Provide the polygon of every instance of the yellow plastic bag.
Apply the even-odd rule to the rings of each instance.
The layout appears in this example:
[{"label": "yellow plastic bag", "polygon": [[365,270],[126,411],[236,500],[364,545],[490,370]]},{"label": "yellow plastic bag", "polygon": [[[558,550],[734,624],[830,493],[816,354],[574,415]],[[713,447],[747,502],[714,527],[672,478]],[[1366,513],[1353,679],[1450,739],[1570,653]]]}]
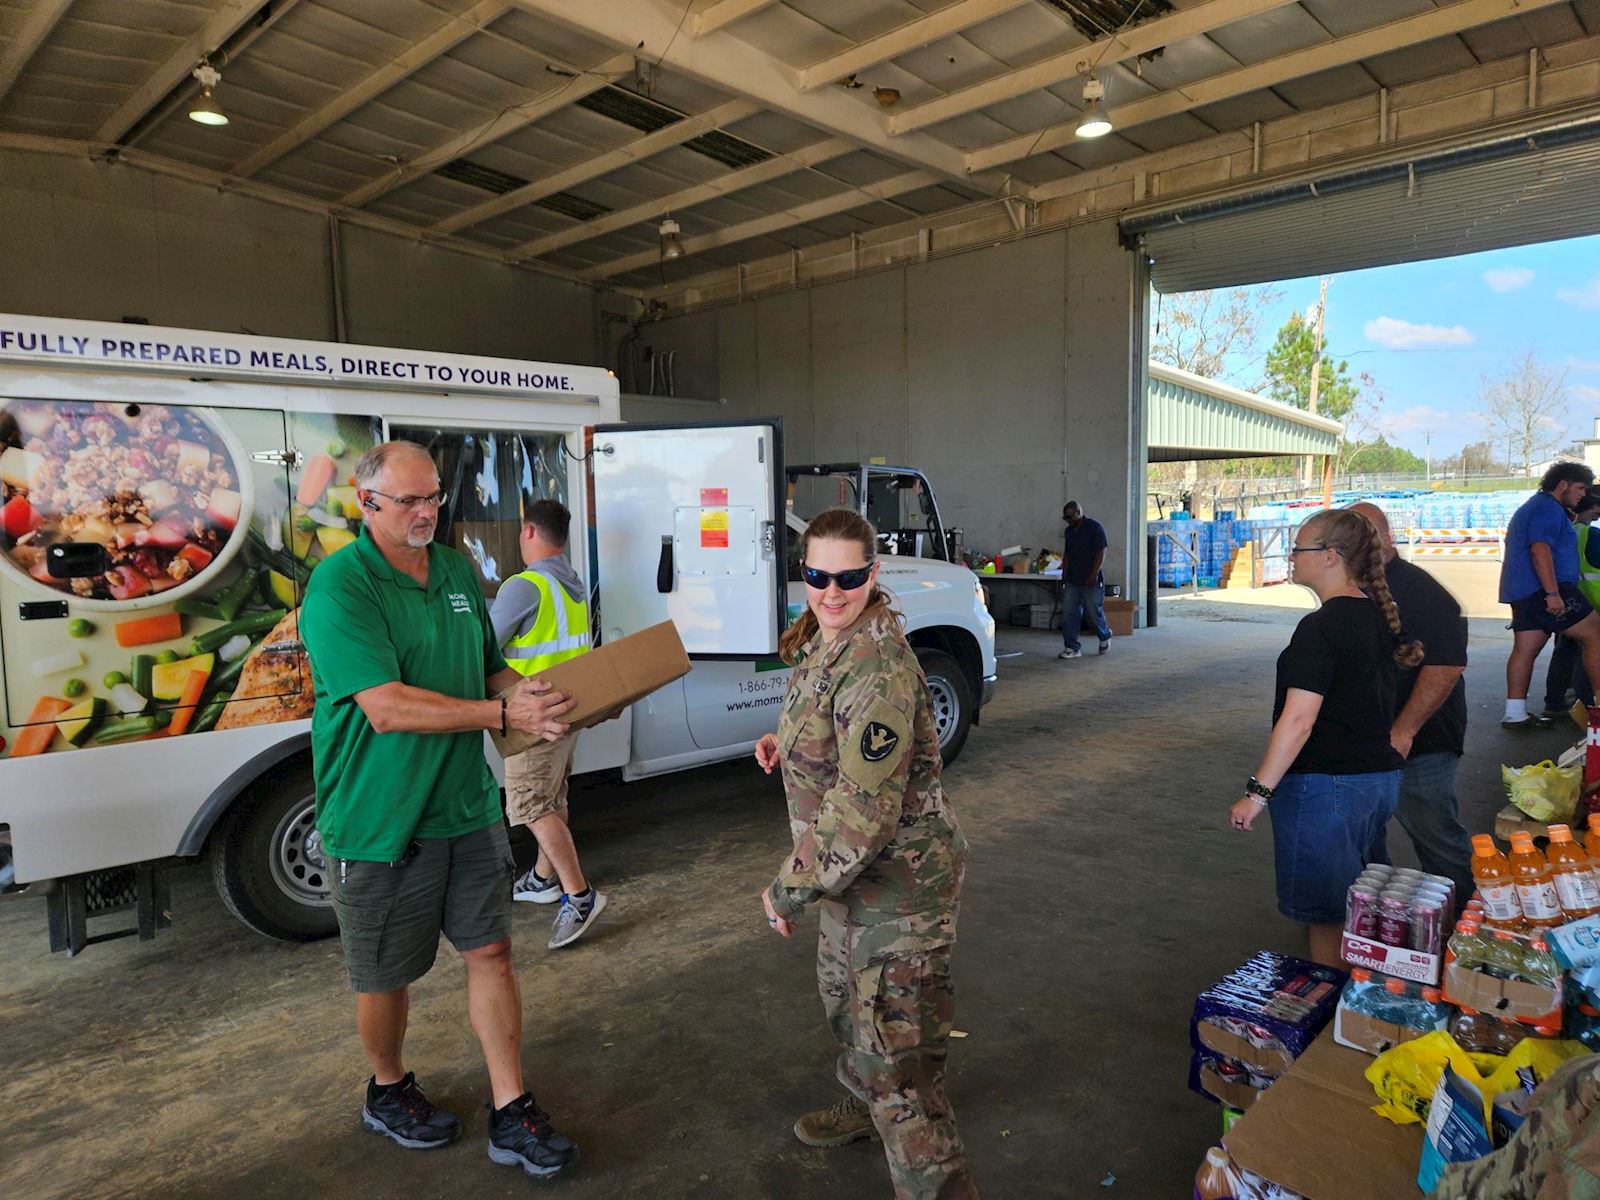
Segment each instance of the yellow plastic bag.
[{"label": "yellow plastic bag", "polygon": [[1582,781],[1582,763],[1565,768],[1559,767],[1549,759],[1539,763],[1519,768],[1502,767],[1502,779],[1510,801],[1527,816],[1542,823],[1570,822],[1576,810]]},{"label": "yellow plastic bag", "polygon": [[1591,1052],[1579,1042],[1526,1038],[1506,1056],[1465,1052],[1448,1032],[1438,1031],[1402,1044],[1377,1057],[1364,1073],[1382,1102],[1373,1111],[1398,1125],[1425,1122],[1446,1063],[1458,1074],[1478,1088],[1488,1104],[1495,1096],[1518,1087],[1516,1071],[1530,1066],[1541,1082],[1569,1059]]}]

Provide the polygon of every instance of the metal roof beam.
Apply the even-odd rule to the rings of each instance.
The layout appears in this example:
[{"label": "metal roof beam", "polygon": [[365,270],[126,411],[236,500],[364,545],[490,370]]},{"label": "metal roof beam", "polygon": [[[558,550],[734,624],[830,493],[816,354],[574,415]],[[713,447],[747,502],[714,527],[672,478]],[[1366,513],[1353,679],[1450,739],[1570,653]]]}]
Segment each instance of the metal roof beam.
[{"label": "metal roof beam", "polygon": [[509,251],[511,257],[537,257],[638,224],[761,184],[853,152],[855,146],[844,139],[834,138],[825,140],[804,149],[745,167],[713,180],[585,222],[573,228],[534,239]]},{"label": "metal roof beam", "polygon": [[248,177],[288,154],[492,23],[512,7],[511,0],[480,0],[471,9],[447,19],[438,29],[373,72],[359,83],[310,114],[274,140],[237,163],[229,173]]},{"label": "metal roof beam", "polygon": [[951,36],[1030,3],[1035,0],[959,0],[927,16],[918,18],[806,68],[801,74],[800,91],[809,92],[846,78],[862,70],[886,62],[945,37]]},{"label": "metal roof beam", "polygon": [[[1377,55],[1444,37],[1499,20],[1562,4],[1568,0],[1460,0],[1450,5],[1201,80],[1108,111],[1115,128],[1124,129],[1267,88]],[[986,170],[1075,142],[1075,120],[1022,135],[967,153],[969,169]]]},{"label": "metal roof beam", "polygon": [[437,221],[430,228],[437,233],[451,233],[494,218],[559,192],[565,191],[713,131],[745,119],[761,111],[759,105],[743,100],[730,100],[702,114],[687,117],[653,133],[642,136],[613,150]]},{"label": "metal roof beam", "polygon": [[112,143],[121,142],[157,104],[187,79],[203,57],[214,53],[266,8],[272,7],[271,17],[275,21],[299,1],[297,0],[227,0],[201,30],[188,39],[149,76],[97,130],[94,140]]},{"label": "metal roof beam", "polygon": [[994,105],[1087,73],[1090,66],[1106,67],[1132,59],[1183,39],[1204,34],[1234,22],[1287,6],[1296,0],[1213,0],[1137,25],[1126,31],[1052,56],[1041,61],[899,112],[890,119],[890,131],[901,135]]},{"label": "metal roof beam", "polygon": [[773,5],[778,0],[715,0],[694,16],[695,34],[699,36],[713,32]]},{"label": "metal roof beam", "polygon": [[8,53],[0,61],[0,99],[7,94],[28,63],[43,44],[71,6],[72,0],[35,0],[30,10],[26,10]]},{"label": "metal roof beam", "polygon": [[592,0],[513,0],[518,8],[615,46],[633,48],[639,57],[718,89],[758,103],[768,109],[911,166],[922,168],[991,194],[1002,190],[999,178],[972,179],[961,152],[928,135],[891,136],[879,112],[839,89],[804,95],[798,91],[798,72],[778,59],[726,32],[711,32],[695,38],[680,36],[676,12],[660,2],[596,3]]},{"label": "metal roof beam", "polygon": [[358,208],[459,158],[528,126],[629,74],[634,70],[635,60],[631,54],[617,55],[591,70],[576,70],[575,77],[517,106],[502,111],[488,123],[428,150],[396,169],[348,193],[339,202],[347,207]]},{"label": "metal roof beam", "polygon": [[[875,201],[889,200],[896,196],[942,182],[934,172],[918,170],[895,176],[879,182],[850,189],[845,192],[703,235],[682,240],[684,255],[688,256],[770,234],[854,209]],[[649,250],[614,260],[582,272],[581,279],[596,281],[654,265],[660,260],[659,251]]]}]

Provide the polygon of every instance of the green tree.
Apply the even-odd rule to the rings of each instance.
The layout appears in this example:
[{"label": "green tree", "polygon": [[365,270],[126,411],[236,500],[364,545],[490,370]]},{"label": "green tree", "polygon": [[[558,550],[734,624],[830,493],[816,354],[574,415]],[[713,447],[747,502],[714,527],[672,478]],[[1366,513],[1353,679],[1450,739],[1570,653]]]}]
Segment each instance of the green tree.
[{"label": "green tree", "polygon": [[1245,386],[1240,377],[1255,357],[1268,310],[1283,298],[1283,291],[1267,286],[1158,295],[1149,353],[1154,360],[1209,378],[1215,378]]},{"label": "green tree", "polygon": [[[1315,328],[1303,315],[1294,312],[1279,330],[1266,358],[1266,379],[1263,389],[1270,398],[1304,409],[1309,409],[1313,368],[1317,358]],[[1318,390],[1318,414],[1343,421],[1355,405],[1360,393],[1359,383],[1350,377],[1348,362],[1329,357],[1324,346]]]}]

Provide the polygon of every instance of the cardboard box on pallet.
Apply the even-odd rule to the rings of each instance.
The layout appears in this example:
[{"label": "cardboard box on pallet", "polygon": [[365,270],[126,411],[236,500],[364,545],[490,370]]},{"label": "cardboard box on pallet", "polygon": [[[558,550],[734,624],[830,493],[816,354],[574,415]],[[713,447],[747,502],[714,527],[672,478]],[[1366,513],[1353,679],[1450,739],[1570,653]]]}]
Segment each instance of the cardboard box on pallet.
[{"label": "cardboard box on pallet", "polygon": [[[669,620],[610,643],[539,673],[538,678],[551,684],[556,690],[571,693],[578,703],[563,720],[574,729],[588,728],[618,714],[623,708],[690,672],[690,664],[675,625]],[[495,730],[490,735],[498,751],[507,757],[524,751],[540,740],[537,736],[514,731],[504,738]]]}]

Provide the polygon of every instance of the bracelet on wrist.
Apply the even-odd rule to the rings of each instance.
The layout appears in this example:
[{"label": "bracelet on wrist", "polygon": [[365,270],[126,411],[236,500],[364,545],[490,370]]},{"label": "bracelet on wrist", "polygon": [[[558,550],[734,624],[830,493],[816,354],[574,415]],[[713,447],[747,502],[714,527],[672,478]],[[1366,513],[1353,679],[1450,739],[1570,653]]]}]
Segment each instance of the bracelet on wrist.
[{"label": "bracelet on wrist", "polygon": [[1275,794],[1275,789],[1267,786],[1254,776],[1251,776],[1246,785],[1246,792],[1264,802],[1270,801]]}]

